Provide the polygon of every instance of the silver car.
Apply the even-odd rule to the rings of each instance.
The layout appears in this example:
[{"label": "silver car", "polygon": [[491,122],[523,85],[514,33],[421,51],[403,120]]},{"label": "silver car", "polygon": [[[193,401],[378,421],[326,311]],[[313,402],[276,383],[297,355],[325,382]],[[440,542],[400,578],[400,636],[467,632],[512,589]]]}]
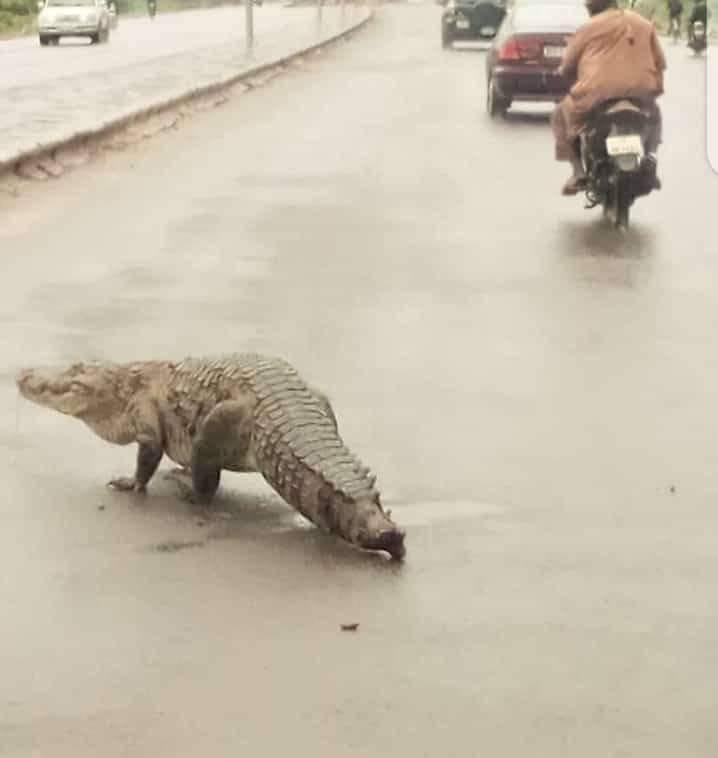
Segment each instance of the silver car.
[{"label": "silver car", "polygon": [[95,44],[108,41],[110,32],[110,18],[106,0],[44,0],[38,19],[38,29],[40,45],[57,44],[61,37],[89,37],[91,42]]}]

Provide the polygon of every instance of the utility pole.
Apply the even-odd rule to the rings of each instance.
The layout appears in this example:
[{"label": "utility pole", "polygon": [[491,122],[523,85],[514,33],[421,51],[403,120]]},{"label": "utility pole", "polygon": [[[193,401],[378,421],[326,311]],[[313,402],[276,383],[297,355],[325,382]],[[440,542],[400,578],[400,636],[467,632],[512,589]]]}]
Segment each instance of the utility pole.
[{"label": "utility pole", "polygon": [[248,53],[252,49],[254,41],[253,16],[253,6],[254,0],[245,0],[245,27],[246,49]]}]

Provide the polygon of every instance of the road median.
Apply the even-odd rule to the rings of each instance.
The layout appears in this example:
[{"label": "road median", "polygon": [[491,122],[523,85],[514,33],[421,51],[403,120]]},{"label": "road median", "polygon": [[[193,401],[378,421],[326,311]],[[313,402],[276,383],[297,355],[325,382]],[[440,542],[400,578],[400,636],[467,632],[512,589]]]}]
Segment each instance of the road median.
[{"label": "road median", "polygon": [[[270,34],[256,41],[251,56],[245,52],[241,32],[236,44],[218,46],[190,54],[181,53],[106,73],[90,73],[53,81],[43,86],[16,87],[0,92],[0,111],[5,111],[4,123],[0,123],[0,174],[17,172],[22,165],[91,139],[99,138],[172,109],[212,95],[232,86],[278,68],[352,34],[371,20],[374,11],[367,7],[347,4],[346,8],[323,8],[321,16],[311,11],[289,10],[292,14],[303,14],[290,27],[275,35]],[[78,96],[78,92],[97,93],[89,102]]]}]

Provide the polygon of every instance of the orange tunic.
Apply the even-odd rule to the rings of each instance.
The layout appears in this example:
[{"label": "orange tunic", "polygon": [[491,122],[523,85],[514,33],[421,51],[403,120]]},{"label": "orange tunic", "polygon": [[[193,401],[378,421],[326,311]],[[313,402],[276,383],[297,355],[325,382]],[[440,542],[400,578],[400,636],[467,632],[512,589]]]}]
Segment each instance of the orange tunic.
[{"label": "orange tunic", "polygon": [[663,73],[666,63],[654,25],[638,14],[631,11],[612,8],[598,14],[576,32],[565,51],[559,72],[574,83],[569,93],[559,106],[565,119],[569,137],[574,137],[583,129],[585,116],[603,101],[622,97],[651,98],[663,94]]}]

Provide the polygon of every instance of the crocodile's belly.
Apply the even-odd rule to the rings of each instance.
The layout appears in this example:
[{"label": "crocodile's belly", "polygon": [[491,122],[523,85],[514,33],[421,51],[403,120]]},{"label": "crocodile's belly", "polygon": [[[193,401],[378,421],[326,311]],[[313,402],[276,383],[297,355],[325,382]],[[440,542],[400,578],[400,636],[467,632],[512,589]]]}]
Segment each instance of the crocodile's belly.
[{"label": "crocodile's belly", "polygon": [[[189,468],[192,456],[193,438],[188,429],[177,423],[168,425],[165,431],[165,453],[169,458],[182,467]],[[236,448],[231,446],[224,451],[225,457],[223,468],[229,471],[238,472],[257,472],[258,468],[251,440],[248,447],[239,440]]]},{"label": "crocodile's belly", "polygon": [[237,453],[225,463],[224,468],[229,471],[242,473],[247,472],[256,473],[259,471],[255,457],[253,444],[250,442],[249,447],[241,454]]},{"label": "crocodile's belly", "polygon": [[165,430],[165,453],[174,462],[183,467],[189,467],[191,461],[192,447],[192,437],[187,429],[179,424],[169,424]]}]

